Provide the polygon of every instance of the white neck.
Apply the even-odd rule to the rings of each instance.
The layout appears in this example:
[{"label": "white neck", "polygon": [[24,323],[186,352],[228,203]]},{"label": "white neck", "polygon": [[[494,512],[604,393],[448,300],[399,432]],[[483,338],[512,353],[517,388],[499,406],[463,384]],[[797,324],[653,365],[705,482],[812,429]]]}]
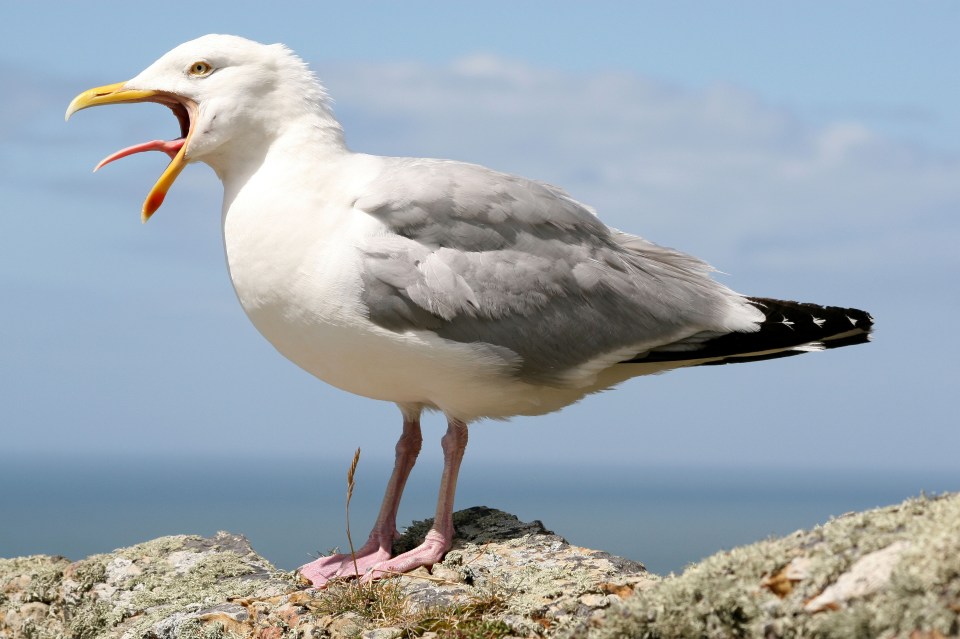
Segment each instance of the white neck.
[{"label": "white neck", "polygon": [[303,115],[286,121],[268,135],[255,129],[227,142],[199,159],[211,166],[224,184],[246,181],[269,157],[277,154],[302,153],[307,157],[321,157],[329,155],[338,155],[348,152],[339,123],[330,115],[321,113]]}]

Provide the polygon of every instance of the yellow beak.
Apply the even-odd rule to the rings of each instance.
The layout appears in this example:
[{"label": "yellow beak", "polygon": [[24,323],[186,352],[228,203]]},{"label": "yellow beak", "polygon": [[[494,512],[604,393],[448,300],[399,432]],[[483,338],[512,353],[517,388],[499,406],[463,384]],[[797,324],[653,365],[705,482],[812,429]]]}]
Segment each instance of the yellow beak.
[{"label": "yellow beak", "polygon": [[157,93],[153,91],[135,90],[126,89],[124,82],[89,89],[76,96],[69,105],[65,114],[65,121],[69,119],[76,111],[91,107],[106,104],[150,101]]},{"label": "yellow beak", "polygon": [[[147,90],[137,90],[124,88],[126,83],[122,82],[90,89],[76,96],[67,107],[64,120],[68,120],[73,113],[86,108],[108,104],[145,102],[149,101],[160,102],[158,92]],[[169,189],[187,163],[186,158],[187,139],[148,194],[142,209],[142,221],[145,223],[161,205]]]}]

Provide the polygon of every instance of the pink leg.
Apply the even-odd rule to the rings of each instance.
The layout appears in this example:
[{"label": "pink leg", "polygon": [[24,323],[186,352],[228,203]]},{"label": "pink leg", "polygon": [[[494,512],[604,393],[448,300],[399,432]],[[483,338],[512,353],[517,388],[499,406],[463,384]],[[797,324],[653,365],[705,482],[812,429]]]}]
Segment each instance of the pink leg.
[{"label": "pink leg", "polygon": [[448,419],[448,431],[442,439],[444,458],[444,467],[440,487],[436,514],[433,526],[420,546],[398,556],[373,566],[364,578],[365,582],[392,574],[408,572],[422,566],[431,566],[440,561],[451,546],[454,534],[452,516],[457,479],[468,438],[468,430],[466,424],[456,419]]},{"label": "pink leg", "polygon": [[310,581],[315,586],[321,586],[334,577],[355,575],[355,569],[361,576],[369,568],[390,558],[393,540],[398,536],[396,525],[396,517],[404,486],[420,452],[422,440],[418,413],[414,415],[405,414],[402,435],[396,444],[396,457],[394,469],[386,489],[379,515],[366,543],[356,551],[356,570],[353,559],[349,553],[337,554],[322,558],[300,567],[299,573]]}]

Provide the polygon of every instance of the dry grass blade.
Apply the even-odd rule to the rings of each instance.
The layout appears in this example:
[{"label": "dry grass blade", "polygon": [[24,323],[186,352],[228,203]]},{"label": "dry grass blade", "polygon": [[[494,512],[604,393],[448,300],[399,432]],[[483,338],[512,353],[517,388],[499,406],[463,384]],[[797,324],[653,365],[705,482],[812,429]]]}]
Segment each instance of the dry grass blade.
[{"label": "dry grass blade", "polygon": [[506,601],[502,594],[491,592],[485,592],[472,597],[469,601],[446,607],[439,606],[424,610],[410,619],[404,628],[401,637],[412,639],[421,636],[427,632],[432,632],[444,637],[454,637],[458,639],[502,639],[514,634],[508,624],[494,616],[506,610]]},{"label": "dry grass blade", "polygon": [[409,573],[378,569],[376,574],[386,577],[405,577],[412,580],[416,579],[428,581],[435,583],[450,585],[457,585],[459,582],[427,574]]},{"label": "dry grass blade", "polygon": [[357,564],[355,551],[351,536],[350,525],[350,504],[355,484],[355,474],[360,456],[361,450],[358,446],[351,465],[347,474],[347,493],[345,509],[346,521],[346,532],[347,536],[356,577],[360,577]]},{"label": "dry grass blade", "polygon": [[409,616],[406,594],[395,580],[384,580],[363,584],[353,580],[336,580],[329,583],[322,596],[311,600],[311,609],[322,615],[341,615],[350,611],[375,624],[388,626],[399,624]]}]

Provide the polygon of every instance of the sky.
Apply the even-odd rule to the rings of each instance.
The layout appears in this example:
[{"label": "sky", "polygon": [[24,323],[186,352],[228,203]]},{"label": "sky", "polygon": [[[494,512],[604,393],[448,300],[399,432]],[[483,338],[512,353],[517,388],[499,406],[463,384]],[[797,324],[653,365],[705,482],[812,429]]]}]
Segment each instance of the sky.
[{"label": "sky", "polygon": [[[90,87],[126,80],[182,41],[215,31],[289,45],[311,65],[333,97],[351,148],[370,153],[464,159],[562,186],[613,226],[697,255],[720,269],[718,279],[742,293],[867,309],[876,317],[877,336],[871,345],[750,365],[711,367],[637,379],[552,415],[474,425],[465,464],[522,464],[534,459],[576,469],[597,466],[784,467],[818,469],[956,470],[960,438],[956,414],[960,257],[960,91],[958,85],[960,6],[950,2],[722,3],[690,2],[278,3],[210,2],[200,3],[4,3],[0,8],[0,202],[0,340],[0,455],[206,457],[348,463],[358,445],[371,462],[389,462],[401,423],[395,407],[331,389],[283,359],[252,327],[237,303],[225,269],[220,229],[221,186],[209,167],[194,164],[181,175],[160,211],[144,226],[139,221],[140,203],[168,161],[162,154],[142,154],[90,174],[98,159],[135,142],[176,136],[176,122],[163,107],[141,104],[83,111],[65,125],[62,115],[71,97]],[[438,459],[442,418],[426,417],[424,456]]]}]

